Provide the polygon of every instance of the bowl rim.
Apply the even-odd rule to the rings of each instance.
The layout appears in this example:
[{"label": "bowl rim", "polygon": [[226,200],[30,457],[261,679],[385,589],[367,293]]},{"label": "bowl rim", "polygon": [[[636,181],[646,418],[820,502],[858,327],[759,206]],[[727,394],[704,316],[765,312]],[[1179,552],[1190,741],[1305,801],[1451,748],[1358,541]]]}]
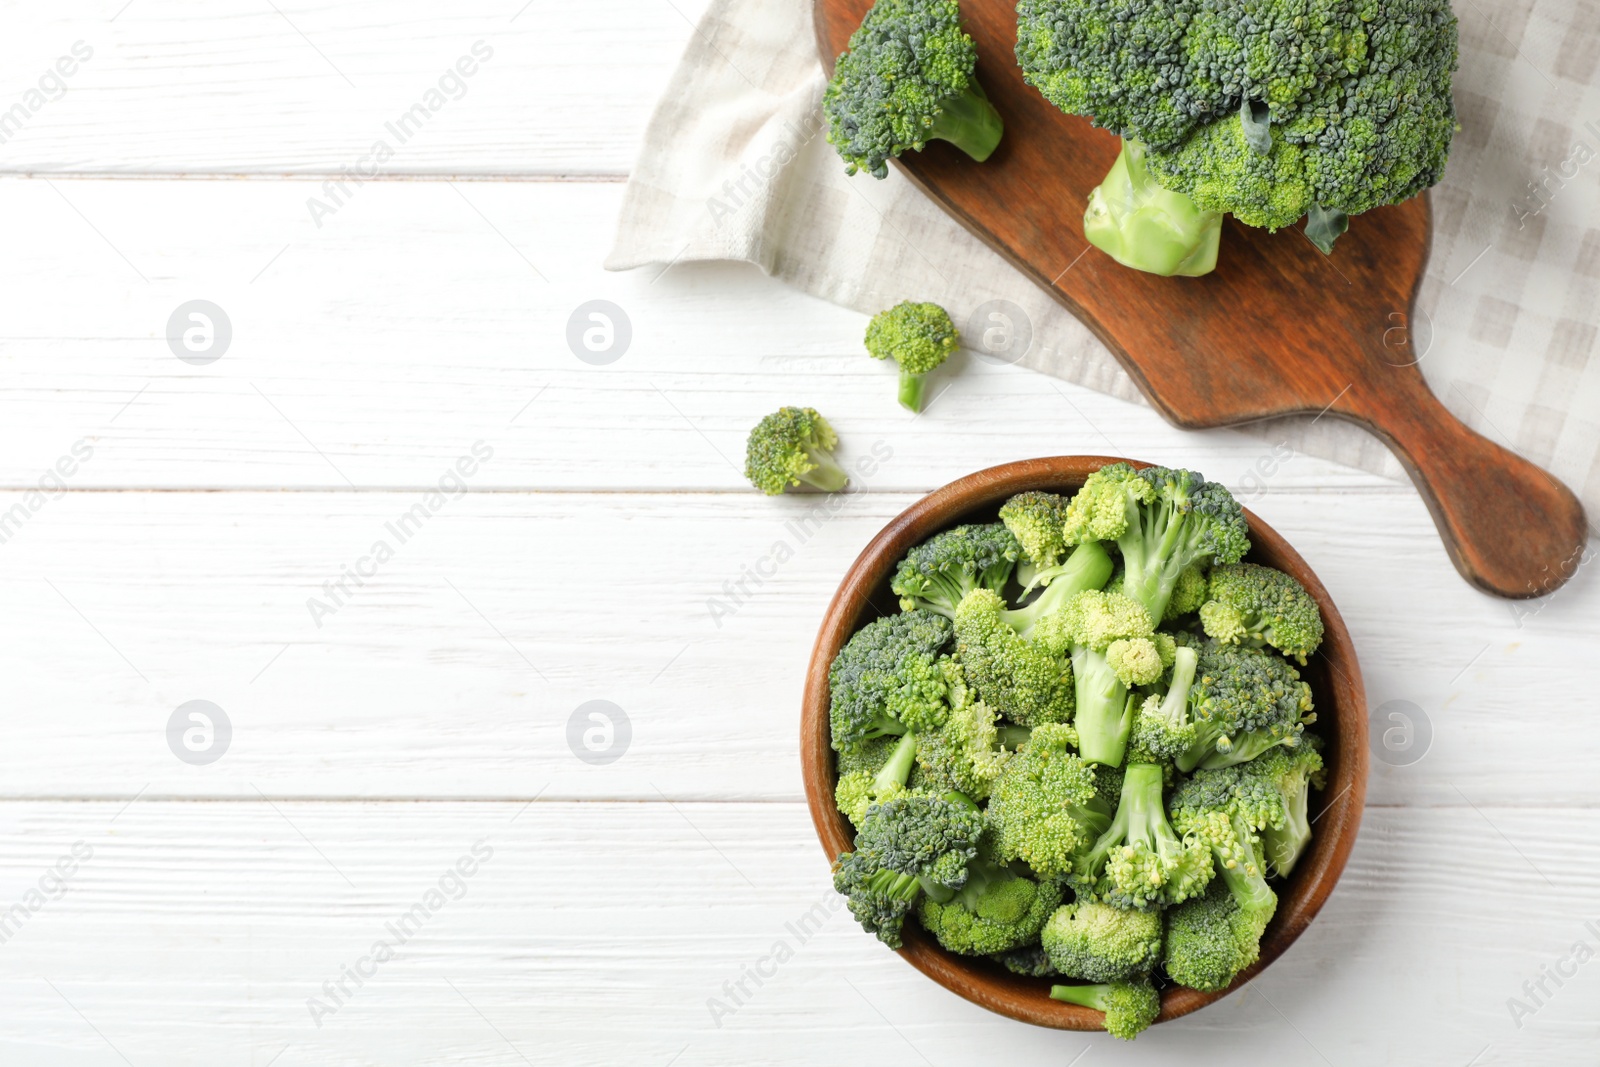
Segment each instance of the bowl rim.
[{"label": "bowl rim", "polygon": [[[1159,1022],[1186,1015],[1245,985],[1293,944],[1322,907],[1344,869],[1358,832],[1364,803],[1368,766],[1366,697],[1350,633],[1321,581],[1283,537],[1246,507],[1252,548],[1248,559],[1278,567],[1298,579],[1320,606],[1325,628],[1324,642],[1307,669],[1315,692],[1319,734],[1325,739],[1326,781],[1316,835],[1285,885],[1279,887],[1279,907],[1262,940],[1260,958],[1223,990],[1208,993],[1173,984],[1162,990]],[[1013,494],[1031,490],[1066,492],[1079,487],[1089,474],[1108,463],[1125,462],[1139,469],[1150,464],[1118,456],[1044,456],[981,469],[926,494],[885,525],[851,564],[829,604],[810,655],[802,700],[800,755],[809,811],[829,863],[852,846],[855,831],[834,804],[835,767],[828,726],[828,669],[839,648],[868,619],[871,598],[909,548],[985,509],[992,510]],[[999,1014],[1038,1026],[1071,1030],[1102,1030],[1104,1017],[1097,1011],[1048,999],[1048,981],[1011,974],[981,957],[960,956],[946,951],[916,923],[907,923],[900,955],[914,967],[959,996]]]}]

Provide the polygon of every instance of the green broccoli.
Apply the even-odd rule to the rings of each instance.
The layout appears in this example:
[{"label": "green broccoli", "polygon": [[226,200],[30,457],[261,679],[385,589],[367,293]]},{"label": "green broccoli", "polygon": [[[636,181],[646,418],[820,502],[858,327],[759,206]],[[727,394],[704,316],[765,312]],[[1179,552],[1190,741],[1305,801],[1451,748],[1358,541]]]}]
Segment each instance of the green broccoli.
[{"label": "green broccoli", "polygon": [[1320,738],[1310,734],[1296,747],[1278,746],[1240,767],[1242,773],[1267,783],[1276,794],[1281,810],[1270,818],[1261,830],[1263,855],[1270,873],[1285,877],[1290,874],[1311,838],[1312,832],[1308,815],[1308,796],[1310,787],[1323,788],[1323,763]]},{"label": "green broccoli", "polygon": [[[977,801],[986,800],[997,777],[1013,754],[1004,746],[996,712],[974,696],[965,685],[951,687],[950,712],[941,728],[916,735],[916,761],[927,781],[937,788],[958,791]],[[960,674],[959,666],[952,661],[952,673]]]},{"label": "green broccoli", "polygon": [[1118,157],[1100,185],[1090,192],[1084,219],[1084,238],[1124,266],[1163,276],[1196,277],[1215,270],[1221,235],[1222,211],[1201,209],[1190,197],[1162,186],[1150,175],[1144,146],[1135,141],[1123,141]]},{"label": "green broccoli", "polygon": [[1189,691],[1188,702],[1195,733],[1193,745],[1176,759],[1177,768],[1186,773],[1197,767],[1216,768],[1250,761],[1275,746],[1299,745],[1305,726],[1315,721],[1311,691],[1292,665],[1273,653],[1244,646],[1226,645],[1211,639],[1179,634],[1177,639],[1198,653],[1197,677]]},{"label": "green broccoli", "polygon": [[1069,505],[1064,535],[1069,542],[1114,540],[1123,558],[1122,592],[1141,603],[1152,620],[1165,620],[1172,599],[1189,569],[1216,563],[1236,563],[1249,549],[1248,528],[1242,509],[1227,489],[1195,472],[1154,466],[1138,470],[1122,462],[1105,466],[1090,476]]},{"label": "green broccoli", "polygon": [[1325,630],[1317,603],[1297,580],[1280,570],[1248,563],[1238,563],[1216,567],[1209,577],[1208,598],[1200,607],[1200,619],[1206,634],[1221,642],[1261,648],[1269,646],[1303,665],[1320,644]]},{"label": "green broccoli", "polygon": [[1029,742],[1010,759],[993,785],[986,815],[993,834],[996,857],[1004,861],[1021,860],[1042,878],[1053,878],[1068,873],[1077,855],[1087,848],[1110,824],[1110,808],[1096,793],[1094,770],[1069,749],[1075,736],[1069,727],[1051,724],[1034,727]]},{"label": "green broccoli", "polygon": [[1150,763],[1161,764],[1174,762],[1195,746],[1195,727],[1189,718],[1188,697],[1198,665],[1198,654],[1193,647],[1185,645],[1175,648],[1170,682],[1165,694],[1152,693],[1146,697],[1136,716],[1129,744],[1128,757],[1130,763]]},{"label": "green broccoli", "polygon": [[853,748],[847,748],[839,757],[839,775],[834,792],[836,807],[858,828],[871,806],[891,799],[905,791],[919,748],[919,735],[908,733],[897,737],[890,735],[869,740]]},{"label": "green broccoli", "polygon": [[1026,588],[1032,587],[1036,572],[1057,566],[1068,547],[1063,536],[1064,520],[1069,499],[1057,494],[1039,491],[1031,491],[1014,495],[1000,508],[999,517],[1017,539],[1024,553],[1023,562],[1018,571],[1018,580]]},{"label": "green broccoli", "polygon": [[1175,905],[1201,893],[1212,876],[1212,853],[1206,842],[1191,838],[1180,839],[1169,823],[1163,805],[1163,768],[1153,764],[1131,764],[1126,767],[1122,792],[1111,826],[1077,862],[1070,879],[1080,898],[1099,899],[1122,908],[1144,908]]},{"label": "green broccoli", "polygon": [[995,954],[991,957],[1010,972],[1028,977],[1050,977],[1058,973],[1045,950],[1037,943],[1001,953]]},{"label": "green broccoli", "polygon": [[875,315],[869,323],[865,337],[865,345],[869,355],[878,360],[893,359],[899,369],[899,403],[910,411],[921,412],[923,405],[927,375],[945,361],[958,345],[959,334],[945,309],[934,303],[905,301]]},{"label": "green broccoli", "polygon": [[958,606],[954,623],[958,661],[983,702],[1018,724],[1032,727],[1047,723],[1064,723],[1073,716],[1073,686],[1071,666],[1061,654],[1020,635],[1009,625],[1003,599],[992,590],[979,588],[966,595]]},{"label": "green broccoli", "polygon": [[1236,766],[1200,771],[1179,785],[1169,803],[1172,824],[1177,831],[1206,845],[1213,853],[1218,877],[1205,894],[1168,910],[1165,967],[1176,982],[1207,992],[1225,988],[1241,970],[1259,959],[1259,941],[1277,908],[1277,897],[1268,884],[1259,830],[1270,823],[1279,801],[1270,781],[1244,773],[1244,768]]},{"label": "green broccoli", "polygon": [[835,750],[842,753],[873,738],[939,728],[948,714],[948,664],[938,656],[952,636],[952,625],[946,618],[931,612],[913,611],[874,620],[852,636],[832,661],[829,674],[831,739]]},{"label": "green broccoli", "polygon": [[923,926],[949,951],[969,955],[985,955],[1013,950],[1036,940],[1046,920],[1061,902],[1061,887],[1051,882],[1042,883],[1021,876],[979,855],[968,865],[967,883],[948,900],[941,900],[931,893],[923,895],[918,914]]},{"label": "green broccoli", "polygon": [[836,492],[848,485],[848,477],[831,455],[838,442],[836,433],[815,409],[786,406],[763,418],[751,432],[748,439],[745,475],[756,488],[769,495],[780,495],[789,487],[804,484],[828,492]]},{"label": "green broccoli", "polygon": [[963,525],[940,533],[912,549],[899,563],[890,588],[899,596],[903,610],[921,608],[953,618],[958,604],[970,591],[981,587],[999,594],[1010,577],[1022,551],[1014,536],[1001,523]]},{"label": "green broccoli", "polygon": [[975,856],[985,821],[970,800],[955,794],[943,796],[907,793],[870,808],[857,834],[854,852],[841,854],[834,866],[834,888],[846,897],[852,914],[862,926],[892,948],[900,947],[902,921],[924,891],[942,894],[961,889],[966,883],[968,866]]},{"label": "green broccoli", "polygon": [[1026,80],[1062,111],[1082,115],[1122,137],[1125,145],[1104,185],[1090,197],[1085,236],[1128,266],[1157,273],[1201,273],[1214,252],[1216,216],[1226,211],[1248,225],[1277,229],[1307,217],[1306,235],[1327,253],[1351,215],[1408,199],[1440,180],[1456,124],[1450,81],[1458,61],[1457,25],[1447,0],[1398,0],[1386,6],[1330,0],[1260,0],[1245,8],[1199,0],[1020,0],[1016,54]]},{"label": "green broccoli", "polygon": [[1163,925],[1160,911],[1118,908],[1101,902],[1080,899],[1058,909],[1049,919],[1041,932],[1041,944],[1054,969],[1067,976],[1091,982],[1123,981],[1148,974],[1161,960]]},{"label": "green broccoli", "polygon": [[827,138],[846,163],[847,175],[863,168],[880,180],[887,175],[886,161],[908,149],[920,151],[928,140],[947,140],[978,162],[988,159],[1004,132],[1002,120],[973,75],[977,51],[972,38],[961,30],[957,0],[877,0],[849,41],[849,50],[840,55],[823,97],[823,110],[829,125]]},{"label": "green broccoli", "polygon": [[1117,982],[1093,985],[1053,985],[1050,993],[1051,999],[1080,1005],[1101,1011],[1105,1014],[1105,1029],[1114,1037],[1130,1041],[1156,1020],[1160,1012],[1160,996],[1148,979],[1130,982]]},{"label": "green broccoli", "polygon": [[[1149,615],[1139,603],[1125,595],[1086,590],[1073,597],[1061,610],[1044,618],[1034,629],[1035,644],[1056,655],[1070,653],[1080,750],[1086,761],[1117,766],[1123,761],[1135,709],[1127,701],[1129,686],[1150,684],[1161,677],[1173,648],[1170,640],[1157,640]],[[962,640],[961,627],[957,622],[958,640]]]}]

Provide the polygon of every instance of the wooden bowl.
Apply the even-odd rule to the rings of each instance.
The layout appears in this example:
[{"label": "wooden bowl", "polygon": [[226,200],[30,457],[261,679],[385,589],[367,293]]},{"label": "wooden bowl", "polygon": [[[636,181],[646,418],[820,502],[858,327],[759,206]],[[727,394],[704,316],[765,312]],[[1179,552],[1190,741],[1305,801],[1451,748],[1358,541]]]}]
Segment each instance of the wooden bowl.
[{"label": "wooden bowl", "polygon": [[[1327,632],[1320,650],[1301,673],[1313,690],[1318,723],[1311,728],[1325,740],[1326,788],[1310,800],[1316,816],[1313,840],[1285,883],[1278,883],[1279,907],[1263,938],[1259,962],[1240,974],[1228,990],[1211,993],[1171,985],[1162,992],[1160,1022],[1185,1015],[1241,986],[1283,953],[1309,924],[1331,892],[1352,849],[1364,802],[1368,757],[1365,695],[1352,641],[1327,591],[1304,561],[1281,536],[1246,509],[1252,544],[1247,560],[1282,569],[1296,578],[1319,603]],[[1013,494],[1034,489],[1071,494],[1095,469],[1119,459],[1099,456],[1065,456],[1025,460],[979,471],[932,492],[896,517],[870,542],[847,572],[825,615],[809,663],[803,700],[801,743],[802,768],[811,815],[829,863],[853,847],[854,830],[833,802],[837,771],[830,743],[828,671],[834,656],[855,631],[874,618],[898,611],[898,599],[888,588],[893,571],[907,550],[934,534],[964,522],[994,522],[1000,505]],[[994,1012],[1040,1026],[1074,1030],[1101,1030],[1103,1016],[1097,1011],[1048,999],[1050,980],[1016,975],[987,959],[948,953],[914,921],[906,922],[901,955],[916,968],[955,993]]]}]

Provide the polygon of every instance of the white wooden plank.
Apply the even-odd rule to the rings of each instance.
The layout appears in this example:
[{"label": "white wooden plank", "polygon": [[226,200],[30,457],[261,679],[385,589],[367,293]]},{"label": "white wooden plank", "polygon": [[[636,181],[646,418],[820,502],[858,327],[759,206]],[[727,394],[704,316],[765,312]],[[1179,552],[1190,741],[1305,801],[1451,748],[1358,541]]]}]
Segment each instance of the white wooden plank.
[{"label": "white wooden plank", "polygon": [[[1594,962],[1579,968],[1518,1030],[1506,1004],[1581,941],[1600,949],[1588,922],[1600,913],[1600,889],[1587,812],[1466,807],[1371,811],[1347,873],[1317,922],[1250,990],[1119,1047],[1106,1036],[1042,1031],[990,1015],[931,984],[853,926],[846,912],[828,913],[827,865],[800,804],[433,804],[151,803],[0,804],[0,902],[19,901],[76,841],[93,854],[67,879],[67,893],[30,916],[0,952],[0,984],[10,1008],[0,1019],[0,1055],[17,1064],[203,1064],[311,1065],[443,1062],[469,1064],[716,1064],[832,1062],[847,1047],[853,1060],[894,1063],[977,1063],[1002,1048],[1008,1064],[1063,1064],[1084,1051],[1134,1064],[1247,1062],[1575,1064],[1594,1046]],[[474,846],[487,857],[402,948],[315,1025],[307,1002],[354,964]],[[737,1005],[725,988],[758,964],[771,975]],[[819,926],[802,944],[792,928],[816,907]],[[1487,824],[1491,819],[1528,857],[1519,858]],[[775,967],[768,957],[782,940],[794,953]],[[713,1019],[712,997],[736,1010]]]},{"label": "white wooden plank", "polygon": [[[0,181],[0,210],[11,222],[0,283],[12,296],[0,345],[0,486],[31,486],[80,438],[94,450],[72,487],[413,487],[427,485],[475,439],[492,442],[496,455],[475,484],[479,488],[742,489],[743,438],[759,416],[785,403],[813,404],[835,423],[850,461],[884,440],[895,454],[866,488],[922,491],[984,466],[1034,455],[1113,452],[1196,467],[1237,487],[1265,457],[1271,486],[1386,489],[1394,483],[1306,456],[1277,464],[1268,440],[1232,431],[1192,434],[1167,426],[1154,412],[1014,367],[995,367],[958,353],[931,408],[915,419],[894,403],[893,369],[866,357],[859,342],[866,318],[793,292],[750,268],[723,263],[611,275],[598,267],[621,194],[617,186],[402,183],[366,185],[318,231],[303,206],[319,185],[295,181]],[[595,298],[616,302],[631,319],[633,341],[617,363],[596,367],[578,359],[566,342],[567,322],[579,305]],[[165,341],[167,322],[179,305],[199,297],[221,306],[232,324],[230,345],[216,362],[197,367],[178,359]]]},{"label": "white wooden plank", "polygon": [[[581,4],[530,4],[523,0],[469,0],[444,6],[420,0],[256,3],[220,0],[197,6],[176,0],[69,1],[45,6],[11,5],[0,59],[8,73],[5,104],[26,103],[27,118],[0,143],[0,169],[11,172],[232,173],[334,173],[357,165],[388,174],[622,174],[630,167],[646,120],[704,6],[700,0],[647,3],[612,0]],[[88,56],[67,78],[52,78],[56,61],[77,51]],[[420,130],[397,125],[415,104],[427,107]],[[378,140],[388,143],[392,158],[373,154]],[[464,78],[455,68],[462,56],[471,59]]]},{"label": "white wooden plank", "polygon": [[[800,684],[816,625],[844,570],[871,536],[914,497],[896,494],[860,494],[803,541],[794,524],[817,500],[726,494],[470,494],[449,500],[405,541],[389,527],[424,497],[410,493],[73,493],[45,501],[0,549],[7,745],[0,747],[0,794],[8,796],[246,796],[523,797],[732,798],[799,799],[797,720]],[[1274,493],[1263,509],[1324,577],[1355,635],[1373,707],[1410,700],[1431,723],[1431,752],[1409,767],[1374,764],[1372,799],[1379,803],[1596,804],[1593,776],[1549,773],[1549,753],[1592,751],[1592,727],[1570,673],[1599,637],[1593,576],[1587,572],[1520,627],[1505,603],[1472,592],[1454,576],[1420,503],[1403,497]],[[219,704],[235,728],[228,754],[209,767],[186,766],[167,747],[166,724],[178,705],[199,698]],[[567,744],[567,721],[582,702],[612,700],[631,720],[631,748],[609,766],[584,764]],[[375,574],[346,598],[323,588],[357,565]],[[725,586],[758,566],[775,574],[731,597]],[[392,560],[361,562],[381,539],[393,548]],[[0,516],[28,499],[0,493]],[[776,567],[774,545],[782,540],[794,554]],[[310,599],[337,610],[313,620]]]}]

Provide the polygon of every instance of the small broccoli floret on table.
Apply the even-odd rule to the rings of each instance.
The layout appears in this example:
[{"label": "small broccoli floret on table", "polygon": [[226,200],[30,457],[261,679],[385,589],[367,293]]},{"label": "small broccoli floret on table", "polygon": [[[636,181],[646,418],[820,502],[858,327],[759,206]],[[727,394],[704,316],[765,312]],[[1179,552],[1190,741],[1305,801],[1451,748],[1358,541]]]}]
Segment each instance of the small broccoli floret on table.
[{"label": "small broccoli floret on table", "polygon": [[961,27],[957,0],[878,0],[852,35],[846,52],[840,55],[822,101],[828,125],[827,138],[845,161],[848,175],[864,169],[880,180],[887,175],[886,161],[908,150],[921,151],[928,140],[947,140],[978,162],[988,159],[1003,134],[1003,121],[974,77],[977,47]]},{"label": "small broccoli floret on table", "polygon": [[1046,920],[1061,902],[1061,888],[1053,883],[1042,883],[1019,875],[979,855],[969,865],[966,885],[946,901],[930,893],[923,896],[917,913],[923,925],[949,951],[969,955],[986,955],[1012,950],[1036,940]]},{"label": "small broccoli floret on table", "polygon": [[812,408],[788,406],[763,418],[751,432],[748,439],[745,475],[756,488],[769,495],[779,495],[789,488],[804,484],[828,492],[837,492],[848,484],[848,476],[831,455],[838,442],[836,433],[822,416]]},{"label": "small broccoli floret on table", "polygon": [[1041,944],[1055,970],[1067,976],[1091,982],[1123,981],[1148,974],[1161,960],[1163,922],[1159,910],[1125,909],[1094,901],[1080,900],[1061,907],[1050,917],[1041,933]]},{"label": "small broccoli floret on table", "polygon": [[857,834],[853,852],[842,854],[834,866],[834,889],[845,895],[853,917],[891,948],[900,948],[902,921],[924,891],[947,896],[963,887],[985,823],[971,801],[956,794],[941,796],[908,793],[870,808]]},{"label": "small broccoli floret on table", "polygon": [[1200,607],[1200,620],[1206,633],[1220,642],[1246,645],[1256,648],[1271,647],[1303,665],[1320,644],[1325,628],[1315,599],[1292,577],[1277,569],[1246,563],[1218,566],[1210,574],[1207,600]]},{"label": "small broccoli floret on table", "polygon": [[1279,876],[1289,876],[1312,837],[1308,808],[1309,788],[1323,788],[1322,741],[1313,735],[1308,735],[1295,747],[1276,746],[1250,762],[1240,765],[1241,774],[1257,781],[1272,792],[1281,811],[1267,819],[1261,831],[1263,856],[1269,872]]},{"label": "small broccoli floret on table", "polygon": [[1128,702],[1128,686],[1148,684],[1160,678],[1173,646],[1167,640],[1158,640],[1147,611],[1131,597],[1089,589],[1074,596],[1061,610],[1045,617],[1033,630],[1035,643],[1054,653],[1070,655],[1074,683],[1075,721],[1084,760],[1115,766],[1122,763],[1136,708]]},{"label": "small broccoli floret on table", "polygon": [[953,628],[945,617],[929,612],[912,611],[875,620],[854,634],[835,657],[829,671],[831,740],[835,750],[842,753],[874,738],[939,728],[948,712],[948,679],[938,653],[949,643]]},{"label": "small broccoli floret on table", "polygon": [[989,589],[976,589],[963,598],[955,615],[954,629],[957,641],[957,657],[967,677],[983,701],[1010,720],[1025,726],[1067,722],[1073,714],[1073,688],[1071,666],[1060,653],[1021,636],[1008,622],[1003,599]]},{"label": "small broccoli floret on table", "polygon": [[1165,620],[1170,603],[1181,582],[1191,589],[1193,579],[1184,575],[1191,568],[1237,562],[1249,550],[1248,527],[1242,510],[1227,488],[1191,471],[1153,466],[1138,470],[1120,462],[1103,467],[1090,476],[1069,505],[1065,534],[1069,541],[1114,540],[1124,560],[1120,591],[1140,602],[1153,620]]},{"label": "small broccoli floret on table", "polygon": [[1132,1040],[1155,1020],[1160,1012],[1159,994],[1148,979],[1092,985],[1054,985],[1049,995],[1054,999],[1093,1008],[1105,1013],[1105,1028],[1112,1036],[1125,1040]]},{"label": "small broccoli floret on table", "polygon": [[1077,855],[1086,850],[1110,824],[1110,808],[1096,792],[1094,769],[1069,750],[1075,735],[1068,726],[1044,725],[1033,728],[1029,741],[1008,762],[994,784],[986,814],[994,835],[995,854],[1003,861],[1021,860],[1043,879],[1068,873]]},{"label": "small broccoli floret on table", "polygon": [[865,347],[872,357],[879,360],[892,359],[900,369],[898,398],[901,405],[914,412],[922,411],[927,375],[943,363],[958,346],[959,335],[946,310],[934,303],[906,301],[876,314],[870,322],[865,337]]},{"label": "small broccoli floret on table", "polygon": [[963,525],[938,534],[912,549],[899,563],[890,587],[901,599],[901,607],[908,611],[918,607],[953,618],[957,606],[968,593],[977,588],[987,589],[997,594],[1003,589],[1021,555],[1021,549],[1013,535],[1000,523]]},{"label": "small broccoli floret on table", "polygon": [[1175,905],[1202,892],[1212,876],[1212,854],[1207,842],[1191,837],[1180,838],[1168,821],[1163,803],[1163,768],[1153,764],[1129,764],[1125,771],[1123,787],[1111,827],[1077,861],[1070,879],[1080,898],[1099,899],[1122,908],[1146,908]]},{"label": "small broccoli floret on table", "polygon": [[1310,687],[1292,666],[1275,653],[1179,633],[1178,640],[1198,653],[1197,677],[1189,692],[1189,707],[1196,738],[1188,751],[1177,757],[1177,768],[1186,773],[1197,767],[1210,768],[1223,767],[1252,760],[1274,746],[1298,746],[1306,725],[1315,721]]}]

